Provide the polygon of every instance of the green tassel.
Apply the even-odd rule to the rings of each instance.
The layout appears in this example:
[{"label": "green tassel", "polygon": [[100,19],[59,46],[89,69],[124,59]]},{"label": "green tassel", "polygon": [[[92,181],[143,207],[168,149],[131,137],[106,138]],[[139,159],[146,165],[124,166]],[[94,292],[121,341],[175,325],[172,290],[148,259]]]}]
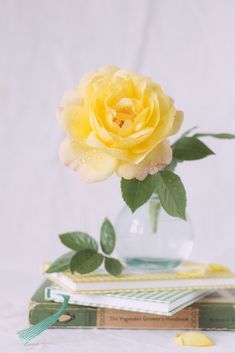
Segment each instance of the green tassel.
[{"label": "green tassel", "polygon": [[59,319],[61,315],[63,315],[67,308],[69,301],[70,297],[66,295],[63,295],[64,300],[60,309],[56,313],[40,322],[37,324],[29,328],[17,332],[23,344],[25,345],[45,330],[51,326]]}]

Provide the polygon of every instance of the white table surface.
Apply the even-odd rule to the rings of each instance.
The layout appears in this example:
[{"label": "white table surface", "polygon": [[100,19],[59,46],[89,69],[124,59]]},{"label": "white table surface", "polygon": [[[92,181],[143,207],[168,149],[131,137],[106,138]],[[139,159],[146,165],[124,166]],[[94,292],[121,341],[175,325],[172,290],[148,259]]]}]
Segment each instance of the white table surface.
[{"label": "white table surface", "polygon": [[[195,347],[181,347],[176,345],[173,340],[175,333],[180,331],[167,331],[121,330],[75,329],[58,329],[48,330],[43,333],[26,346],[23,346],[16,333],[17,331],[27,327],[28,302],[29,294],[33,292],[42,279],[40,275],[31,277],[26,274],[13,273],[8,272],[6,278],[6,272],[0,271],[1,278],[4,278],[1,291],[0,310],[1,315],[0,326],[0,353],[19,353],[29,351],[33,353],[39,352],[48,353],[126,353],[138,352],[145,353],[166,353],[191,352],[230,353],[234,353],[235,337],[235,332],[207,332],[208,336],[214,339],[216,344],[212,347],[203,348]],[[14,282],[7,279],[7,277],[14,278]]]}]

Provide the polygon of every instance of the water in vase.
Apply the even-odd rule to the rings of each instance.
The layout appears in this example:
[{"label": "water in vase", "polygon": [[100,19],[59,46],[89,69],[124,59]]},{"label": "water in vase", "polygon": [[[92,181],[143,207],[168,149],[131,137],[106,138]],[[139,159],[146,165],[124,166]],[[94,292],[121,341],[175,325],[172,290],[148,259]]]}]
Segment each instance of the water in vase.
[{"label": "water in vase", "polygon": [[117,235],[117,241],[116,250],[119,256],[122,260],[132,272],[147,272],[151,271],[156,272],[163,272],[172,270],[181,264],[183,260],[187,259],[191,252],[193,244],[193,236],[192,227],[189,220],[185,221],[168,215],[158,204],[156,199],[152,198],[134,213],[127,207],[124,207],[119,214],[116,221],[115,227]]}]

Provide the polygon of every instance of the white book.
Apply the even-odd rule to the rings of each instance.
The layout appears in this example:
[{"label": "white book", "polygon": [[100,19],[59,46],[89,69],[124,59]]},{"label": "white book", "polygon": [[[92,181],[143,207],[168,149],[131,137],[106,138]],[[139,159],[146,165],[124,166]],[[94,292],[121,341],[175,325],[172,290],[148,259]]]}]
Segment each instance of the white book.
[{"label": "white book", "polygon": [[212,292],[212,290],[195,290],[173,291],[166,291],[156,292],[152,291],[146,292],[134,292],[110,294],[72,294],[65,290],[58,287],[50,286],[45,289],[45,299],[48,300],[58,302],[63,302],[63,295],[68,295],[70,298],[68,303],[73,304],[94,307],[110,308],[114,309],[163,315],[169,316],[174,314],[185,307],[191,304]]},{"label": "white book", "polygon": [[55,273],[44,273],[44,275],[56,285],[63,288],[68,291],[75,293],[86,294],[110,293],[114,292],[133,291],[182,290],[219,289],[226,288],[235,288],[235,277],[234,273],[219,273],[204,275],[183,275],[172,272],[173,273],[159,273],[137,274],[125,274],[115,277],[108,274],[96,273],[92,273],[85,275],[81,275],[77,273],[72,274],[68,270],[67,272]]}]

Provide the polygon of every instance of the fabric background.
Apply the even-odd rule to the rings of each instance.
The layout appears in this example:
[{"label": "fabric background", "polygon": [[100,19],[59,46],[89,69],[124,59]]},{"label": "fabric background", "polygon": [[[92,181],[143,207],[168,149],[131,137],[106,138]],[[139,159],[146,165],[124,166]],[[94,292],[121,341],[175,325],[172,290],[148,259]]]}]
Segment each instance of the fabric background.
[{"label": "fabric background", "polygon": [[[39,265],[42,259],[53,259],[65,251],[57,238],[58,233],[70,230],[83,230],[97,236],[100,223],[106,215],[113,221],[122,205],[118,178],[114,176],[105,182],[91,185],[81,182],[75,173],[63,166],[58,159],[58,147],[64,136],[55,119],[55,111],[65,90],[78,84],[81,74],[107,64],[114,64],[152,77],[155,81],[160,82],[166,92],[175,99],[176,107],[185,111],[184,130],[196,125],[204,132],[235,132],[235,79],[234,60],[235,46],[234,33],[235,0],[201,0],[98,0],[0,0],[0,43],[1,47],[0,64],[0,154],[1,158],[0,181],[0,207],[1,229],[0,264],[4,287],[2,292],[10,303],[13,318],[16,308],[11,301],[15,295],[8,293],[12,288],[23,303],[39,283]],[[194,228],[196,242],[191,258],[206,262],[218,262],[234,266],[234,248],[235,142],[207,139],[208,144],[218,154],[201,161],[184,163],[179,167],[177,173],[181,175],[186,187],[188,196],[188,209]],[[115,342],[123,339],[122,352],[129,352],[127,343],[137,338],[135,333],[118,334],[116,339],[111,332],[104,337],[98,331],[93,338],[101,342]],[[138,334],[138,340],[143,340],[133,351],[145,347],[146,352],[157,352],[151,332]],[[162,342],[158,332],[162,353],[169,350]],[[17,309],[22,315],[22,320],[26,320],[26,314]],[[225,352],[225,338],[220,338]],[[6,346],[3,352],[12,352]],[[88,346],[84,352],[91,352]],[[149,343],[145,345],[145,337]]]}]

